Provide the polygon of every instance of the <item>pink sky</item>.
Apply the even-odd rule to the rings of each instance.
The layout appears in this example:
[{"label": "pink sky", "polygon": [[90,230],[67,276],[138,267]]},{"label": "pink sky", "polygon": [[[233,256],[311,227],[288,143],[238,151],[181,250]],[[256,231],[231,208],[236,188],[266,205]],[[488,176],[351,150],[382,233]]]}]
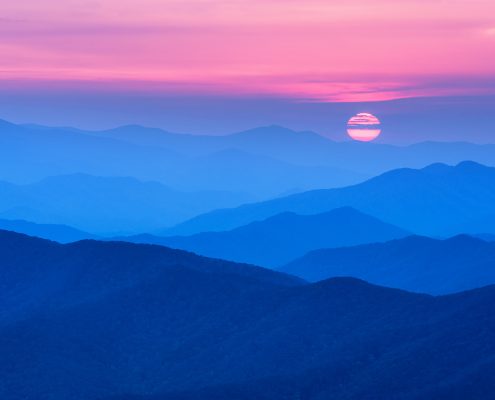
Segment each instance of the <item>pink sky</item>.
[{"label": "pink sky", "polygon": [[163,91],[190,94],[221,94],[281,96],[302,100],[321,101],[375,100],[428,95],[471,94],[493,93],[495,74],[495,2],[491,0],[337,0],[71,0],[19,0],[4,3],[0,12],[0,79],[22,86],[51,85],[55,81],[70,87],[92,83],[123,90]]}]

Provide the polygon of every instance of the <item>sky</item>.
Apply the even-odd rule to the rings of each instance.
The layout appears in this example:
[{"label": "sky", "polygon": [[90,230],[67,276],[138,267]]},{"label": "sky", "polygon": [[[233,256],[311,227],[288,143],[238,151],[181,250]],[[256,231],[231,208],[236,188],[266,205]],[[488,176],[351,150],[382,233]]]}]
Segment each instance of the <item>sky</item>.
[{"label": "sky", "polygon": [[[365,104],[406,98],[474,96],[478,97],[495,95],[495,2],[490,0],[183,0],[18,0],[2,4],[0,15],[0,105],[7,103],[2,116],[20,120],[36,116],[36,108],[58,97],[87,108],[92,106],[83,100],[90,98],[118,99],[122,96],[133,96],[136,109],[140,100],[156,99],[151,107],[159,108],[163,101],[180,98],[184,106],[182,113],[187,116],[188,100],[193,107],[207,106],[212,100],[233,99],[242,107],[251,102],[276,104],[295,103],[350,103]],[[111,118],[104,122],[95,114],[94,121],[86,121],[86,125],[102,127],[118,121]],[[173,122],[171,129],[201,131],[201,127]],[[108,109],[111,115],[116,104],[97,104]],[[60,100],[53,106],[65,109],[67,102]],[[238,129],[249,124],[249,119],[239,120]],[[132,114],[134,119],[142,118],[139,113]],[[55,122],[55,115],[44,120]],[[228,129],[237,127],[233,122]]]}]

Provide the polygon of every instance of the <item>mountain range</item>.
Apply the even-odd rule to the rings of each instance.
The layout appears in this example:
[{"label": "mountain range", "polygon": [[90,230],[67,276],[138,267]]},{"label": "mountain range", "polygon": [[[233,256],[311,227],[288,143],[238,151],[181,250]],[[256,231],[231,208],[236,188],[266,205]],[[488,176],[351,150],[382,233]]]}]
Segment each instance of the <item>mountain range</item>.
[{"label": "mountain range", "polygon": [[[131,142],[124,127],[122,136],[91,132],[68,128],[53,128],[29,125],[16,125],[0,120],[0,179],[15,183],[31,183],[52,176],[81,173],[89,175],[115,177],[130,177],[145,181],[157,181],[175,190],[182,191],[221,191],[246,193],[255,198],[268,198],[284,193],[323,187],[335,187],[357,182],[365,178],[367,174],[351,171],[337,165],[317,164],[306,165],[288,162],[261,154],[249,152],[241,148],[223,147],[199,154],[180,153],[181,148],[159,146],[147,140],[148,130],[140,129],[135,133],[139,140]],[[160,131],[160,137],[172,136],[175,141],[182,142],[188,135],[168,134]],[[203,139],[198,137],[198,146]]]},{"label": "mountain range", "polygon": [[140,399],[329,399],[487,399],[493,394],[495,365],[494,311],[495,290],[493,286],[443,297],[434,297],[375,286],[355,279],[341,277],[309,285],[287,275],[250,266],[199,257],[189,253],[156,246],[114,242],[85,241],[64,245],[3,231],[0,235],[1,274],[0,309],[0,398],[5,399],[45,400]]},{"label": "mountain range", "polygon": [[437,162],[455,164],[467,159],[494,166],[495,145],[479,145],[463,142],[423,142],[406,146],[394,146],[385,144],[354,142],[337,142],[310,131],[296,131],[277,125],[260,127],[232,134],[219,136],[176,134],[157,129],[132,125],[105,131],[93,132],[95,136],[120,140],[139,145],[160,147],[191,156],[199,156],[234,149],[297,165],[326,165],[359,172],[365,175],[375,175],[391,169],[402,167],[419,168]]},{"label": "mountain range", "polygon": [[256,222],[225,232],[207,232],[189,236],[161,237],[150,235],[141,235],[119,239],[140,243],[153,243],[190,251],[206,256],[259,265],[273,268],[284,264],[313,250],[328,247],[348,246],[365,243],[384,241],[407,236],[409,233],[395,226],[384,223],[379,220],[348,207],[333,210],[326,213],[314,215],[298,215],[290,212],[279,214],[262,221]]},{"label": "mountain range", "polygon": [[68,243],[88,239],[97,239],[97,236],[91,234],[71,227],[66,225],[46,224],[38,224],[22,220],[10,220],[0,219],[0,230],[10,231],[20,233],[61,243]]},{"label": "mountain range", "polygon": [[309,281],[317,281],[335,277],[355,277],[378,285],[437,295],[454,293],[495,283],[495,243],[482,240],[465,235],[461,235],[445,240],[439,240],[425,237],[413,236],[384,243],[376,243],[336,249],[324,249],[313,251],[281,268],[280,270],[300,277]]},{"label": "mountain range", "polygon": [[158,181],[175,190],[184,191],[215,191],[244,192],[256,199],[266,199],[293,192],[350,185],[385,171],[404,167],[420,168],[435,162],[454,164],[467,159],[494,166],[495,145],[485,144],[427,142],[406,146],[396,146],[374,143],[336,142],[312,132],[299,132],[278,126],[266,126],[224,136],[214,136],[179,134],[134,125],[98,132],[69,128],[54,128],[30,124],[18,125],[0,120],[0,179],[18,184],[35,182],[51,176],[81,173],[89,175],[131,177],[146,181]]},{"label": "mountain range", "polygon": [[0,181],[0,217],[6,219],[19,219],[42,224],[62,224],[93,233],[133,233],[153,230],[165,225],[172,225],[201,213],[223,206],[238,205],[251,198],[247,194],[215,191],[191,192],[179,192],[158,182],[143,182],[133,178],[99,177],[82,174],[74,174],[47,178],[31,184],[17,185]]},{"label": "mountain range", "polygon": [[138,245],[121,242],[106,242],[87,240],[66,244],[59,243],[12,232],[0,230],[0,254],[2,261],[2,295],[0,301],[0,323],[27,317],[37,310],[56,310],[85,301],[91,302],[117,292],[153,279],[163,273],[172,275],[177,268],[187,271],[196,270],[202,273],[233,275],[261,282],[280,285],[297,285],[303,281],[298,278],[257,267],[238,264],[220,260],[212,260],[186,252],[153,245]]},{"label": "mountain range", "polygon": [[342,188],[309,191],[267,201],[244,205],[236,208],[217,210],[194,218],[171,229],[160,231],[160,234],[177,235],[188,235],[201,232],[229,230],[285,212],[294,212],[300,214],[313,214],[326,212],[335,208],[348,206],[414,233],[429,236],[450,236],[462,233],[495,233],[495,168],[484,166],[470,161],[466,161],[454,166],[442,164],[433,164],[421,169],[401,169],[393,170],[359,184]]}]

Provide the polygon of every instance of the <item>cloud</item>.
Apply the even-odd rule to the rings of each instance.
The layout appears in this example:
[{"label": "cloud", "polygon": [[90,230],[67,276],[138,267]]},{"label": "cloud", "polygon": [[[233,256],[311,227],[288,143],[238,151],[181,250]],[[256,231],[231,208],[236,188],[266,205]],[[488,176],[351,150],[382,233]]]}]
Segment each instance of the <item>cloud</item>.
[{"label": "cloud", "polygon": [[329,99],[384,98],[451,92],[486,92],[493,87],[474,85],[473,76],[495,76],[495,56],[490,38],[494,37],[491,18],[494,10],[493,2],[484,0],[451,0],[448,4],[423,0],[394,1],[390,0],[262,0],[123,0],[89,1],[85,0],[47,1],[22,0],[8,3],[2,9],[4,19],[0,20],[1,52],[0,67],[4,77],[12,80],[97,81],[118,82],[123,88],[148,90],[148,82],[153,82],[162,90],[208,92],[291,96],[295,99],[325,101]]}]

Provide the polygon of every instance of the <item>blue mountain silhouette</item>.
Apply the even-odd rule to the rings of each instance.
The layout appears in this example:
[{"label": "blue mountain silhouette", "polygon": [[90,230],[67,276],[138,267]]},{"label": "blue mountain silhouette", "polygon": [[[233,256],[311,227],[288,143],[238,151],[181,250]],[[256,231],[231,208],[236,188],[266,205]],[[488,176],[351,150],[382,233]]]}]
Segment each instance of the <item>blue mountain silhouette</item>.
[{"label": "blue mountain silhouette", "polygon": [[71,227],[66,225],[46,224],[38,224],[22,220],[10,220],[0,219],[0,229],[3,230],[26,234],[27,235],[46,239],[62,243],[66,243],[78,241],[86,239],[97,239],[96,236],[80,230]]},{"label": "blue mountain silhouette", "polygon": [[270,267],[280,266],[312,250],[324,247],[340,247],[372,242],[384,241],[405,236],[409,233],[395,226],[386,223],[348,207],[333,210],[329,212],[315,215],[298,215],[290,212],[279,214],[262,221],[256,222],[225,232],[218,232],[202,233],[190,236],[166,237],[159,237],[148,235],[137,236],[123,239],[136,242],[160,244],[190,251],[206,256],[250,263]]},{"label": "blue mountain silhouette", "polygon": [[360,184],[343,188],[310,191],[268,201],[241,206],[237,208],[213,211],[179,225],[174,229],[162,232],[172,234],[188,234],[200,232],[228,230],[284,212],[295,212],[301,214],[312,214],[324,212],[340,207],[349,206],[412,232],[430,236],[447,236],[462,233],[495,233],[495,168],[488,167],[472,162],[467,161],[454,166],[434,164],[419,170],[411,169],[399,169],[388,172]]},{"label": "blue mountain silhouette", "polygon": [[313,251],[281,268],[281,270],[311,281],[325,280],[331,277],[346,276],[362,279],[375,284],[417,292],[436,294],[447,294],[484,286],[495,283],[495,243],[488,242],[465,235],[461,235],[445,240],[440,240],[416,236],[409,237],[384,243],[377,243],[337,249],[324,249]]},{"label": "blue mountain silhouette", "polygon": [[374,286],[355,279],[339,278],[311,284],[269,270],[204,258],[163,247],[125,243],[86,241],[65,245],[7,232],[0,232],[0,250],[2,278],[0,325],[0,395],[2,399],[73,400],[112,399],[258,399],[317,398],[354,399],[370,398],[439,399],[487,399],[492,395],[495,351],[493,304],[495,300],[495,286],[444,297],[433,297]]},{"label": "blue mountain silhouette", "polygon": [[[0,179],[11,182],[22,183],[37,181],[52,176],[80,173],[99,176],[111,176],[132,177],[137,179],[158,181],[176,190],[185,191],[223,191],[248,193],[255,198],[269,198],[291,190],[306,190],[315,188],[340,186],[360,181],[370,175],[347,170],[342,166],[317,163],[305,164],[268,154],[252,153],[247,148],[224,145],[210,147],[210,151],[194,152],[194,148],[208,148],[203,142],[209,138],[199,136],[172,134],[158,130],[135,127],[125,127],[112,132],[90,132],[69,128],[53,128],[28,125],[21,126],[3,122],[0,126]],[[164,141],[171,146],[159,145]],[[289,141],[288,145],[296,149]]]},{"label": "blue mountain silhouette", "polygon": [[86,231],[105,234],[123,232],[134,233],[156,229],[164,223],[173,224],[200,213],[225,205],[240,204],[251,197],[240,193],[220,192],[216,191],[186,192],[174,190],[158,182],[143,182],[133,178],[99,177],[82,174],[73,174],[46,178],[41,181],[24,185],[16,185],[0,181],[0,217],[6,219],[22,219],[37,223],[70,225]]}]

